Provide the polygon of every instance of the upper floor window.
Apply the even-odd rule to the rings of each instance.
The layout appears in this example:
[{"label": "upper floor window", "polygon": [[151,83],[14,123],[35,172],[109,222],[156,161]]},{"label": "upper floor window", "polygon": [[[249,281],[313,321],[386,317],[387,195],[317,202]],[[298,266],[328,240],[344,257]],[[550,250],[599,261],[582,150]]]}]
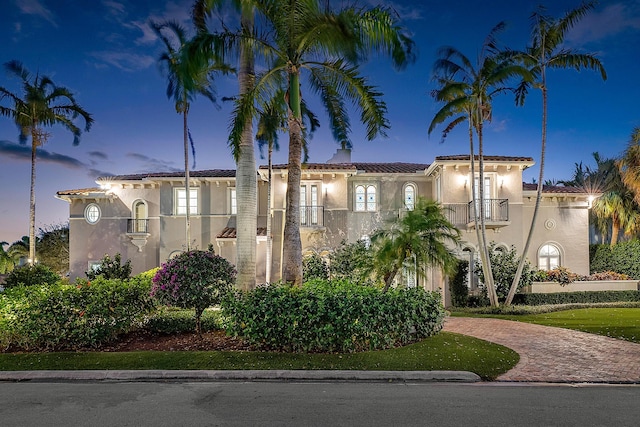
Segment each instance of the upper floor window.
[{"label": "upper floor window", "polygon": [[[174,207],[176,215],[186,215],[187,209],[186,188],[176,188],[174,195]],[[189,206],[191,215],[197,214],[198,210],[198,193],[197,189],[190,188]]]},{"label": "upper floor window", "polygon": [[132,208],[132,221],[131,226],[129,231],[135,233],[146,233],[148,230],[148,208],[146,202],[143,200],[139,199],[134,202]]},{"label": "upper floor window", "polygon": [[230,188],[229,191],[229,200],[230,214],[232,215],[236,215],[237,213],[237,207],[236,188]]},{"label": "upper floor window", "polygon": [[404,205],[405,209],[410,210],[414,210],[415,206],[416,188],[414,184],[406,184],[404,188]]},{"label": "upper floor window", "polygon": [[560,266],[561,264],[560,249],[556,245],[550,244],[544,244],[540,249],[538,255],[538,265],[539,269],[544,270],[551,270],[556,268]]},{"label": "upper floor window", "polygon": [[86,221],[90,224],[95,224],[99,221],[101,216],[101,212],[99,207],[96,203],[91,203],[85,208],[84,215]]},{"label": "upper floor window", "polygon": [[355,188],[355,199],[354,210],[362,212],[367,211],[371,212],[376,211],[377,204],[376,191],[376,187],[373,185],[357,185]]}]

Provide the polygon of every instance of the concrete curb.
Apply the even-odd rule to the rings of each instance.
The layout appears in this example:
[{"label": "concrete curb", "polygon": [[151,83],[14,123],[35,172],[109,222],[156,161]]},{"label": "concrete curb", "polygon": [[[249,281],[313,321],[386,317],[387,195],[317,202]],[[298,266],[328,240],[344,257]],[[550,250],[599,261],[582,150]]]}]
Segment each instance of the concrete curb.
[{"label": "concrete curb", "polygon": [[0,371],[0,381],[23,382],[21,381],[46,382],[121,381],[125,382],[138,381],[286,381],[359,381],[382,382],[446,382],[473,383],[481,381],[480,377],[474,373],[461,371],[367,371],[345,370],[65,370],[56,371],[52,370],[40,371]]}]

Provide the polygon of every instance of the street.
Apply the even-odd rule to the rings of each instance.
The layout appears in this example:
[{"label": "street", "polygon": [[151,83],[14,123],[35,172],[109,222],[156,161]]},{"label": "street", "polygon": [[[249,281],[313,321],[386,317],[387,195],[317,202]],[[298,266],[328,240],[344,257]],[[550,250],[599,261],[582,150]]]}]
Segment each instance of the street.
[{"label": "street", "polygon": [[487,383],[465,384],[442,383],[296,382],[106,382],[13,383],[0,383],[0,425],[5,426],[285,426],[320,426],[329,425],[362,426],[390,425],[401,426],[423,425],[446,426],[525,426],[636,426],[640,417],[640,385],[537,385],[513,383]]}]

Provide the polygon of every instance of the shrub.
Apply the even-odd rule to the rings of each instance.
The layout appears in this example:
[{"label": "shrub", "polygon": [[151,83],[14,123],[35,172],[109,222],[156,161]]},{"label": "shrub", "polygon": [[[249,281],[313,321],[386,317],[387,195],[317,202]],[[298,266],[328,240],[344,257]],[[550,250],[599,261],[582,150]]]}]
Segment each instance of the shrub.
[{"label": "shrub", "polygon": [[620,242],[612,247],[609,245],[592,245],[590,248],[590,272],[611,271],[628,275],[633,279],[640,280],[640,240],[636,239],[624,242]]},{"label": "shrub", "polygon": [[305,283],[301,288],[280,284],[262,286],[248,292],[235,292],[226,297],[222,306],[228,319],[226,327],[228,333],[245,338],[251,344],[260,348],[299,352],[350,352],[388,348],[409,343],[437,333],[442,328],[444,312],[439,295],[420,288],[402,289],[391,289],[385,293],[374,287],[358,285],[348,281],[325,281],[318,280]]},{"label": "shrub", "polygon": [[163,264],[154,277],[151,295],[164,304],[177,307],[195,309],[195,329],[197,333],[201,333],[201,316],[205,309],[221,302],[223,295],[229,291],[234,283],[236,272],[232,265],[225,259],[215,254],[211,250],[207,251],[195,250],[183,253]]},{"label": "shrub", "polygon": [[364,241],[361,240],[354,243],[347,244],[344,240],[339,247],[329,255],[329,275],[331,280],[338,280],[345,279],[353,282],[367,284],[372,284],[372,272],[374,271],[373,252]]},{"label": "shrub", "polygon": [[533,305],[556,304],[589,303],[618,302],[629,302],[640,301],[640,291],[595,291],[573,292],[550,293],[544,294],[517,294],[514,298],[514,304]]},{"label": "shrub", "polygon": [[[150,317],[145,325],[146,330],[163,334],[173,334],[193,331],[196,327],[194,314],[192,310],[178,309],[173,309],[165,307],[159,310]],[[203,332],[223,329],[222,328],[220,311],[206,310],[202,313],[201,320],[201,329]]]},{"label": "shrub", "polygon": [[[506,299],[518,266],[519,258],[515,246],[512,246],[510,250],[497,250],[495,242],[491,242],[489,246],[489,256],[493,274],[496,291],[498,298],[502,300]],[[517,290],[519,290],[533,282],[533,271],[528,261],[525,261],[521,277]],[[475,272],[479,277],[482,282],[484,282],[484,274],[481,266],[478,262],[475,267]]]},{"label": "shrub", "polygon": [[451,302],[454,307],[466,307],[469,297],[469,290],[467,282],[469,262],[461,259],[458,264],[456,273],[449,278],[449,284],[451,296]]},{"label": "shrub", "polygon": [[123,266],[121,262],[121,256],[118,252],[112,260],[107,253],[102,259],[98,267],[85,273],[89,280],[93,280],[99,276],[101,276],[106,279],[117,279],[126,280],[130,278],[131,272],[131,260],[127,260]]},{"label": "shrub", "polygon": [[624,280],[632,280],[628,275],[611,271],[605,271],[603,272],[594,273],[590,275],[585,277],[585,280],[594,281],[601,281]]},{"label": "shrub", "polygon": [[542,270],[538,271],[535,276],[536,280],[541,281],[548,281],[557,282],[564,286],[581,279],[581,276],[577,274],[572,272],[566,267],[559,266],[551,270],[546,271]]},{"label": "shrub", "polygon": [[42,264],[35,264],[31,265],[26,265],[15,269],[5,278],[5,287],[8,288],[19,286],[48,285],[53,285],[61,279],[59,275],[54,272],[48,267]]},{"label": "shrub", "polygon": [[305,281],[316,279],[324,280],[328,279],[328,268],[322,257],[314,253],[307,256],[303,259],[303,277]]},{"label": "shrub", "polygon": [[99,278],[93,281],[79,281],[74,285],[60,283],[46,287],[42,286],[19,287],[9,290],[2,295],[2,327],[0,332],[6,344],[25,349],[54,350],[75,349],[98,346],[113,339],[118,335],[141,325],[144,319],[154,308],[153,301],[149,296],[150,286],[142,280],[132,279],[126,282],[119,280],[108,280]]}]

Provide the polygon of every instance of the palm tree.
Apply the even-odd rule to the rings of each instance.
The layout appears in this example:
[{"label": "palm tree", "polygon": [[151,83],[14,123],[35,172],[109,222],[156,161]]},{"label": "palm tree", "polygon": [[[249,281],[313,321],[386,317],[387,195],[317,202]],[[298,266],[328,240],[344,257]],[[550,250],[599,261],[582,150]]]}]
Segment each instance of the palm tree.
[{"label": "palm tree", "polygon": [[[504,29],[505,24],[501,22],[492,29],[483,44],[475,65],[460,51],[452,47],[444,47],[438,50],[438,58],[434,65],[434,78],[440,87],[433,92],[434,99],[445,104],[433,118],[428,131],[430,135],[438,124],[448,122],[442,135],[444,139],[452,129],[464,121],[468,121],[468,128],[470,151],[471,187],[473,212],[476,223],[476,232],[486,287],[492,305],[497,305],[498,301],[493,283],[493,278],[486,240],[484,190],[483,130],[485,121],[492,121],[492,99],[498,94],[509,90],[507,84],[513,77],[528,78],[528,73],[524,68],[514,63],[502,60],[495,35]],[[476,200],[475,175],[475,164],[477,160],[479,165],[479,183],[478,194],[480,201]],[[478,156],[474,152],[474,130],[478,138]]]},{"label": "palm tree", "polygon": [[[545,9],[541,7],[531,15],[533,29],[529,46],[522,52],[510,52],[509,56],[519,61],[530,70],[531,74],[535,77],[534,81],[523,81],[517,92],[516,100],[517,104],[523,104],[530,86],[540,89],[542,93],[542,129],[540,165],[538,183],[543,183],[547,136],[547,114],[548,92],[546,70],[572,68],[579,70],[586,68],[599,71],[602,78],[606,80],[606,72],[603,66],[594,54],[582,53],[566,48],[563,44],[567,33],[590,11],[595,7],[595,1],[590,1],[568,12],[561,18],[555,19],[545,14]],[[517,270],[508,295],[505,304],[510,305],[515,294],[533,236],[540,205],[543,186],[538,184],[535,206],[529,231]]]},{"label": "palm tree", "polygon": [[266,58],[267,70],[256,77],[255,83],[251,90],[240,97],[236,103],[230,140],[235,147],[240,142],[247,122],[257,116],[278,92],[286,87],[287,127],[289,134],[288,179],[287,184],[283,258],[283,280],[298,285],[302,282],[302,255],[300,235],[300,189],[303,137],[301,81],[306,75],[312,92],[318,93],[328,113],[334,137],[341,144],[349,144],[350,123],[344,99],[351,101],[361,112],[361,120],[366,125],[368,140],[383,134],[388,125],[385,115],[386,105],[380,100],[381,94],[359,75],[358,64],[371,50],[390,54],[396,66],[401,67],[411,59],[411,42],[397,25],[391,13],[384,9],[376,8],[365,11],[349,7],[336,12],[321,6],[317,0],[267,0],[258,2],[256,8],[270,25],[270,31],[242,37],[254,46]]},{"label": "palm tree", "polygon": [[[236,177],[236,199],[237,203],[236,226],[237,243],[236,247],[237,257],[237,268],[236,285],[241,289],[248,290],[255,287],[256,279],[257,185],[255,152],[253,141],[253,124],[251,118],[247,117],[240,137],[232,146],[233,155],[237,164]],[[225,0],[196,0],[193,9],[193,19],[199,33],[200,39],[195,43],[197,56],[203,57],[206,61],[217,52],[226,53],[210,43],[217,38],[211,38],[207,28],[206,18],[212,15],[214,11],[226,3]],[[239,61],[238,73],[239,91],[240,95],[247,93],[254,83],[254,55],[249,44],[240,42],[237,46]],[[240,34],[248,34],[253,30],[254,16],[254,10],[257,0],[228,0],[240,13]]]},{"label": "palm tree", "polygon": [[437,267],[442,269],[447,273],[451,273],[457,265],[457,260],[451,248],[457,246],[460,240],[460,231],[447,220],[440,205],[436,202],[418,198],[415,209],[407,211],[403,217],[395,220],[386,229],[380,230],[373,234],[372,241],[377,269],[385,284],[384,288],[385,292],[391,285],[396,276],[408,259],[415,259],[416,272],[424,277],[426,267]]},{"label": "palm tree", "polygon": [[631,135],[630,140],[624,153],[618,164],[621,176],[624,183],[634,194],[636,203],[640,204],[640,127],[635,127]]},{"label": "palm tree", "polygon": [[73,123],[80,116],[85,122],[85,132],[89,131],[93,120],[92,116],[76,103],[74,96],[69,89],[56,85],[48,76],[32,75],[19,61],[13,60],[4,64],[6,71],[21,80],[23,93],[21,97],[5,88],[0,86],[0,102],[7,99],[10,106],[0,105],[0,115],[11,118],[16,124],[20,131],[19,137],[20,143],[26,143],[29,137],[31,138],[31,165],[29,235],[29,263],[36,262],[35,206],[36,150],[47,142],[50,135],[44,129],[57,124],[63,126],[74,135],[73,145],[79,145],[81,129]]},{"label": "palm tree", "polygon": [[[163,67],[168,80],[166,92],[168,98],[174,100],[176,112],[183,115],[183,140],[186,206],[185,223],[186,251],[190,251],[191,245],[190,220],[190,181],[189,158],[189,142],[188,115],[191,103],[198,93],[216,104],[216,96],[212,80],[213,72],[220,72],[227,73],[231,71],[226,65],[211,61],[197,63],[189,62],[186,47],[188,42],[185,30],[177,22],[169,21],[160,24],[151,20],[150,25],[157,36],[163,43],[166,49],[159,57],[159,62]],[[169,31],[169,36],[165,35],[165,31]]]}]

